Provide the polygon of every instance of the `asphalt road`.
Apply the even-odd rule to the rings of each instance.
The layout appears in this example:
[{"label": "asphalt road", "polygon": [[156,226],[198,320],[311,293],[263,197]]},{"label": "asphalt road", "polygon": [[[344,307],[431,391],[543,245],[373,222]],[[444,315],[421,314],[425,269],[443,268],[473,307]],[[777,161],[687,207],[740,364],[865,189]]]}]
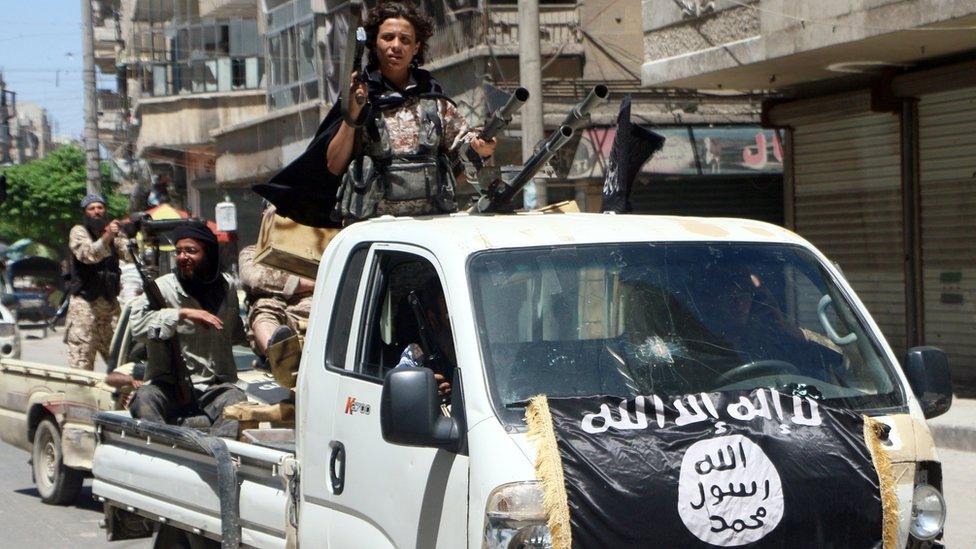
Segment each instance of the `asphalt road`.
[{"label": "asphalt road", "polygon": [[[149,540],[133,540],[109,543],[105,539],[105,532],[98,526],[102,516],[101,505],[92,499],[90,481],[86,479],[83,491],[76,504],[65,506],[53,506],[42,503],[31,479],[27,453],[6,444],[0,443],[0,543],[1,547],[42,548],[100,548],[107,547],[115,549],[146,548],[153,546]],[[22,359],[57,364],[66,364],[67,352],[62,342],[63,328],[59,328],[57,332],[49,333],[47,338],[37,339],[41,332],[33,330],[24,330],[22,344]],[[97,369],[104,371],[104,365],[100,360]]]},{"label": "asphalt road", "polygon": [[[79,501],[72,506],[58,507],[43,504],[34,488],[27,463],[27,453],[0,442],[0,547],[45,548],[141,548],[152,547],[148,539],[108,543],[98,525],[102,517],[100,505],[91,499],[90,481],[86,481],[85,488]],[[944,485],[949,512],[944,543],[949,549],[976,547],[976,468],[976,453],[953,450],[940,450],[940,456],[943,461]],[[27,360],[65,364],[67,356],[62,340],[63,328],[43,339],[38,339],[39,331],[26,331],[23,343],[23,358]],[[104,370],[104,364],[98,364],[97,369]]]}]

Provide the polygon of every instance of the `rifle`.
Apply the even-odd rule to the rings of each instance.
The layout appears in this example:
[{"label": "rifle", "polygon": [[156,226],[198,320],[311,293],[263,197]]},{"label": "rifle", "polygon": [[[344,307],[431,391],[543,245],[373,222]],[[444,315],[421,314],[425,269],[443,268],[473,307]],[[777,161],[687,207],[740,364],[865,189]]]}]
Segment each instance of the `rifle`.
[{"label": "rifle", "polygon": [[[127,248],[133,259],[143,285],[143,290],[150,310],[157,311],[167,307],[167,304],[156,282],[148,272],[138,253],[138,247],[133,233],[142,227],[148,231],[153,229],[154,223],[147,221],[143,218],[134,218],[130,225],[131,229],[126,231],[130,237],[127,242]],[[178,337],[175,333],[166,342],[170,363],[171,373],[175,383],[177,403],[182,406],[189,405],[195,401],[192,382],[187,365],[180,346]],[[188,220],[174,220],[185,223],[194,221]],[[172,228],[172,221],[165,224]]]},{"label": "rifle", "polygon": [[424,362],[432,367],[431,369],[442,373],[446,369],[440,362],[443,360],[444,354],[433,338],[431,333],[433,330],[426,316],[424,307],[415,289],[408,293],[407,299],[416,321],[418,328],[421,346],[426,356]]},{"label": "rifle", "polygon": [[[360,1],[349,2],[349,31],[347,35],[340,66],[339,81],[340,102],[343,118],[351,126],[359,126],[368,115],[369,105],[368,95],[360,113],[359,120],[350,117],[349,110],[353,99],[352,90],[353,85],[365,82],[367,77],[362,61],[367,39],[365,29],[360,25],[362,16],[362,6]],[[356,74],[355,79],[352,73]]]}]

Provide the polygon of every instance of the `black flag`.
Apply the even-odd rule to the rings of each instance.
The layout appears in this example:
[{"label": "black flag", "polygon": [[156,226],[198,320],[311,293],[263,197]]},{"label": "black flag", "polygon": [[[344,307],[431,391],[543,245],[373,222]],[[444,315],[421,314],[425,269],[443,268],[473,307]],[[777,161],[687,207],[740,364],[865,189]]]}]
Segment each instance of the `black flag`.
[{"label": "black flag", "polygon": [[601,212],[626,213],[632,210],[629,200],[633,182],[644,163],[656,152],[664,146],[665,137],[631,122],[631,97],[628,93],[622,100],[617,121],[617,129],[606,171]]},{"label": "black flag", "polygon": [[878,433],[882,425],[848,410],[825,406],[813,399],[761,388],[750,392],[701,393],[671,397],[652,395],[625,399],[608,397],[534,398],[526,413],[530,436],[537,444],[536,470],[545,490],[546,510],[555,547],[780,547],[874,547],[897,532],[897,505],[883,509],[883,500],[896,501],[890,461],[882,449]]}]

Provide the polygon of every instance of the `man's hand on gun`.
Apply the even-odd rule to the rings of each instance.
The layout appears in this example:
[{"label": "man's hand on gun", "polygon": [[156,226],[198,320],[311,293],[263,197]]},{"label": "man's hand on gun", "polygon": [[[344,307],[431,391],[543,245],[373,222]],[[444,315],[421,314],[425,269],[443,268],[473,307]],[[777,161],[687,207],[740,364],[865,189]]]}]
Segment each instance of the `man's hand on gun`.
[{"label": "man's hand on gun", "polygon": [[353,100],[348,107],[349,116],[354,120],[359,120],[363,107],[367,104],[368,92],[366,83],[359,80],[357,72],[354,71],[350,88],[350,96]]},{"label": "man's hand on gun", "polygon": [[470,143],[471,148],[483,158],[489,158],[493,155],[497,145],[497,139],[493,137],[490,140],[486,140],[476,137]]},{"label": "man's hand on gun", "polygon": [[101,236],[102,240],[106,243],[110,243],[119,233],[121,228],[120,220],[112,220],[105,228]]},{"label": "man's hand on gun", "polygon": [[220,318],[204,310],[198,309],[182,308],[178,311],[180,320],[190,320],[196,324],[208,329],[212,327],[220,330],[224,327]]}]

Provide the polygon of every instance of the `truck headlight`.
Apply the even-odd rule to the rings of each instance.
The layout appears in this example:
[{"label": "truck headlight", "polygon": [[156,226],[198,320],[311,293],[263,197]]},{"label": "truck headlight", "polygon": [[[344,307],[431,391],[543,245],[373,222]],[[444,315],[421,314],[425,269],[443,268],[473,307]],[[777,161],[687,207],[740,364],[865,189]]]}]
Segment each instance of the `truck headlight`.
[{"label": "truck headlight", "polygon": [[943,529],[946,515],[946,505],[942,494],[934,487],[928,484],[918,484],[915,489],[913,496],[911,522],[909,528],[910,534],[915,538],[922,541],[934,539]]},{"label": "truck headlight", "polygon": [[543,506],[543,495],[540,483],[533,481],[506,484],[497,488],[489,495],[486,510],[486,522],[483,549],[551,549],[552,545],[551,535],[546,523],[546,518]]}]

